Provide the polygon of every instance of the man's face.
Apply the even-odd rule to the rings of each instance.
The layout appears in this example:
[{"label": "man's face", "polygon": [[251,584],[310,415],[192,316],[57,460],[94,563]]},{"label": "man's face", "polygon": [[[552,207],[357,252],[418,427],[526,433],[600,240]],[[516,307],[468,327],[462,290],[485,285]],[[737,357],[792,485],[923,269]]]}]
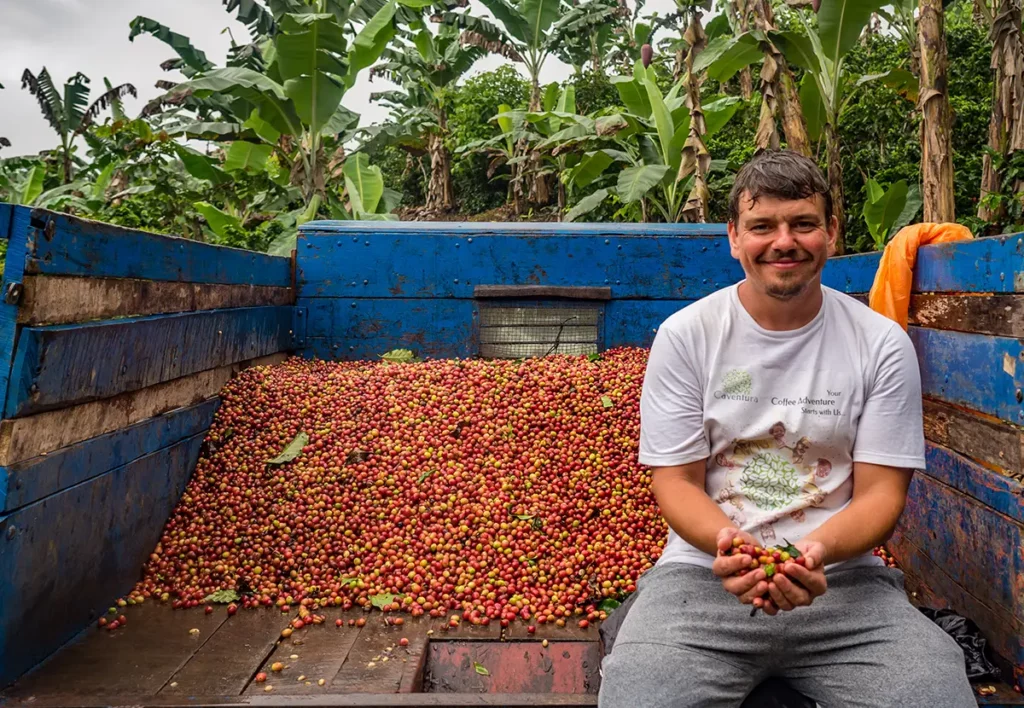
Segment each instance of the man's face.
[{"label": "man's face", "polygon": [[826,224],[823,196],[819,195],[800,200],[785,200],[762,195],[755,203],[751,199],[748,191],[741,196],[738,221],[727,224],[732,256],[740,261],[748,280],[759,292],[780,300],[787,300],[803,294],[810,286],[820,282],[819,277],[828,257],[834,250],[839,225],[834,217]]}]

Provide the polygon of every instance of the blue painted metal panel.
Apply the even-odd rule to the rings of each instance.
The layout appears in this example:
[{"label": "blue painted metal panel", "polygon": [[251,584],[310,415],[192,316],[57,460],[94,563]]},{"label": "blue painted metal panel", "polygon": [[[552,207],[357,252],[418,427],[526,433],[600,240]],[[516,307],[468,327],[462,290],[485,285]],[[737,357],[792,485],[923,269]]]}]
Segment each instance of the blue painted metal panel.
[{"label": "blue painted metal panel", "polygon": [[291,261],[287,258],[220,246],[174,237],[152,234],[84,220],[44,210],[33,210],[33,217],[41,223],[51,219],[56,223],[53,239],[44,238],[41,231],[30,252],[26,268],[27,273],[70,275],[206,283],[239,284],[287,287],[291,286]]},{"label": "blue painted metal panel", "polygon": [[8,512],[37,501],[188,438],[205,432],[210,427],[220,399],[211,399],[196,405],[175,410],[130,426],[6,468],[0,468],[0,501],[1,510]]},{"label": "blue painted metal panel", "polygon": [[1024,385],[1024,348],[1019,340],[1003,337],[911,327],[909,333],[916,349],[921,372],[922,390],[925,395],[973,409],[1019,425],[1024,419],[1024,407],[1016,396]]},{"label": "blue painted metal panel", "polygon": [[351,237],[355,235],[390,233],[481,235],[517,235],[532,236],[580,234],[586,236],[669,236],[673,237],[694,236],[727,236],[726,224],[720,223],[711,224],[605,223],[449,222],[399,222],[322,220],[310,222],[300,227],[300,234],[321,233]]},{"label": "blue painted metal panel", "polygon": [[24,278],[24,269],[29,242],[34,237],[35,232],[30,223],[30,210],[23,207],[17,207],[12,210],[8,248],[5,259],[3,279],[0,285],[0,394],[6,399],[15,353],[18,331],[17,318],[19,305],[6,302],[3,296],[11,285],[22,285]]},{"label": "blue painted metal panel", "polygon": [[[476,342],[474,334],[476,323],[475,303],[470,300],[393,299],[340,299],[336,301],[311,300],[309,308],[311,325],[306,354],[333,360],[379,360],[379,356],[395,348],[411,349],[421,356],[433,358],[466,357],[476,355]],[[329,307],[320,306],[329,301]]]},{"label": "blue painted metal panel", "polygon": [[10,231],[13,219],[14,211],[13,205],[4,203],[0,203],[0,239],[8,239],[10,236]]},{"label": "blue painted metal panel", "polygon": [[738,262],[730,258],[727,239],[715,236],[654,238],[612,235],[608,237],[554,232],[534,235],[458,235],[437,231],[419,232],[407,229],[401,232],[385,231],[354,238],[313,234],[299,235],[297,273],[300,300],[312,297],[395,298],[472,298],[475,285],[610,286],[613,298],[697,299],[744,277]]},{"label": "blue painted metal panel", "polygon": [[1011,293],[1024,291],[1024,234],[1014,234],[960,242],[934,245],[920,248],[914,274],[914,292],[988,292]]},{"label": "blue painted metal panel", "polygon": [[221,366],[292,349],[293,307],[282,306],[207,311],[48,327],[27,327],[21,332],[6,407],[6,417],[13,417],[111,396]]},{"label": "blue painted metal panel", "polygon": [[881,253],[868,253],[849,256],[836,257],[828,260],[822,274],[822,281],[824,285],[848,294],[869,293],[881,258]]},{"label": "blue painted metal panel", "polygon": [[96,611],[131,589],[138,576],[140,567],[153,550],[198,458],[204,435],[197,435],[0,518],[0,645],[0,685],[7,684],[48,656],[94,619]]},{"label": "blue painted metal panel", "polygon": [[990,607],[999,608],[1020,620],[1024,620],[1024,588],[1017,579],[1024,576],[1024,556],[1021,551],[1024,534],[1021,524],[978,501],[924,474],[915,474],[911,483],[906,507],[900,524],[915,544],[959,585]]},{"label": "blue painted metal panel", "polygon": [[692,303],[694,300],[613,300],[607,304],[605,314],[605,332],[603,346],[607,349],[618,347],[650,347],[658,329],[668,317]]},{"label": "blue painted metal panel", "polygon": [[927,467],[926,474],[959,491],[972,497],[992,509],[1008,516],[1019,522],[1024,523],[1024,486],[1018,481],[988,469],[946,448],[929,443],[927,447],[926,459]]}]

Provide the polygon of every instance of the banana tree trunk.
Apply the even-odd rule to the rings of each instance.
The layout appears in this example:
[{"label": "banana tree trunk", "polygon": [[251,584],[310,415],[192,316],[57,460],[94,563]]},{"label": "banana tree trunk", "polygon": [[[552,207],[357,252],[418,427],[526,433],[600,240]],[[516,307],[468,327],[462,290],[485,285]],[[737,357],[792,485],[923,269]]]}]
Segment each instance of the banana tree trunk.
[{"label": "banana tree trunk", "polygon": [[[550,201],[550,190],[546,176],[541,173],[542,166],[541,164],[542,158],[539,152],[531,149],[527,141],[523,138],[520,142],[520,154],[529,154],[529,169],[530,173],[528,199],[530,204],[536,206],[546,206]],[[538,112],[542,109],[541,96],[538,76],[534,76],[532,80],[532,87],[529,108],[530,112]]]},{"label": "banana tree trunk", "polygon": [[693,175],[694,180],[692,188],[682,209],[682,216],[685,221],[701,223],[706,221],[710,196],[707,180],[707,174],[710,167],[711,158],[703,139],[707,131],[700,98],[701,82],[699,74],[693,70],[696,59],[706,46],[707,40],[700,19],[700,10],[691,7],[690,14],[690,21],[684,37],[689,48],[686,56],[684,81],[686,92],[685,102],[690,111],[691,117],[689,134],[682,150],[682,157],[677,182]]},{"label": "banana tree trunk", "polygon": [[840,144],[837,126],[832,122],[828,122],[825,128],[826,148],[828,169],[827,170],[828,181],[833,204],[833,213],[838,222],[837,255],[845,254],[845,221],[843,171],[841,160]]},{"label": "banana tree trunk", "polygon": [[[1024,146],[1024,48],[1021,33],[1021,0],[1001,0],[989,32],[993,43],[991,66],[994,72],[993,95],[988,144],[991,150],[1004,157]],[[978,217],[990,223],[1002,223],[1006,213],[1004,204],[990,205],[985,201],[989,195],[1001,191],[1002,176],[997,170],[990,154],[983,155],[983,170],[978,212]]]},{"label": "banana tree trunk", "polygon": [[[737,24],[741,34],[745,34],[749,29],[748,9],[747,0],[731,0],[726,6],[727,10]],[[751,68],[747,66],[740,71],[739,78],[740,87],[742,96],[745,101],[749,101],[752,97],[753,93],[753,80]]]},{"label": "banana tree trunk", "polygon": [[455,202],[454,197],[451,170],[451,159],[450,154],[445,144],[443,135],[439,133],[431,133],[428,139],[428,150],[431,161],[431,169],[426,204],[427,209],[435,211],[447,212],[452,210]]},{"label": "banana tree trunk", "polygon": [[[762,105],[760,122],[756,137],[756,144],[759,149],[779,147],[780,139],[777,127],[777,119],[780,113],[787,144],[790,149],[806,156],[811,156],[811,147],[799,95],[791,72],[783,55],[770,40],[763,44],[765,58],[762,65],[761,82]],[[766,34],[775,29],[773,12],[770,0],[755,0],[752,10],[756,29]]]},{"label": "banana tree trunk", "polygon": [[921,48],[920,107],[923,118],[921,128],[922,152],[922,174],[925,222],[955,222],[951,133],[951,111],[948,95],[948,62],[944,31],[944,18],[942,0],[920,0],[919,43]]}]

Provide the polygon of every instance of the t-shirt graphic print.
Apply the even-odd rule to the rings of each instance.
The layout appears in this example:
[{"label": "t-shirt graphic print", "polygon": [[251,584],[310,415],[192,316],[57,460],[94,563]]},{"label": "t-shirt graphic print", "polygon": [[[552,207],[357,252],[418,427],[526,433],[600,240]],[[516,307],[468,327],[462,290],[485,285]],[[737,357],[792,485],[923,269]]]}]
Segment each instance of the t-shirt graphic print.
[{"label": "t-shirt graphic print", "polygon": [[[815,319],[798,330],[779,332],[762,329],[743,308],[734,285],[679,311],[662,324],[652,346],[641,399],[640,463],[656,467],[706,460],[705,490],[735,524],[767,546],[784,540],[797,541],[847,505],[852,497],[854,460],[922,470],[924,451],[919,374],[912,344],[899,326],[845,295],[823,287],[823,305]],[[713,558],[687,543],[671,530],[660,562],[687,562],[710,567]],[[849,564],[880,562],[869,554]]]}]

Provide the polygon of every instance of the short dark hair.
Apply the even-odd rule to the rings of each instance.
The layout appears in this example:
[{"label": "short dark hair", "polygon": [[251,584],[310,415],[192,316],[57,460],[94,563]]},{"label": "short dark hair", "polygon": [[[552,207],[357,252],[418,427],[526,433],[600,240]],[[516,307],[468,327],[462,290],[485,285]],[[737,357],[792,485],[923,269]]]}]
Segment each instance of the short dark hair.
[{"label": "short dark hair", "polygon": [[824,199],[826,223],[830,223],[833,213],[833,203],[828,183],[818,165],[810,158],[789,150],[767,150],[757,155],[742,167],[736,177],[729,199],[729,219],[735,223],[739,218],[740,200],[746,191],[754,202],[764,196],[787,200],[801,200],[820,194]]}]

